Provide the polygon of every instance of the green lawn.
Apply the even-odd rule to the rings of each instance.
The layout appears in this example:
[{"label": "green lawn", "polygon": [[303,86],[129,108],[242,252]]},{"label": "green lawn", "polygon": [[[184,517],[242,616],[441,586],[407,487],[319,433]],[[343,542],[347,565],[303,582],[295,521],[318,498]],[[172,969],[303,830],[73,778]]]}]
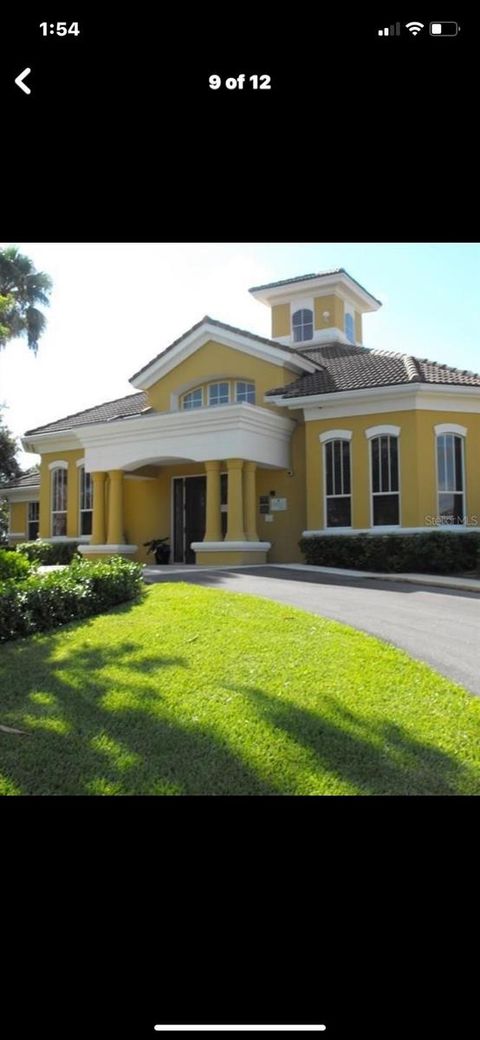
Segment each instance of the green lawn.
[{"label": "green lawn", "polygon": [[161,584],[148,588],[143,601],[47,634],[5,644],[0,649],[0,724],[25,731],[21,734],[0,731],[0,794],[480,794],[480,701],[398,650],[360,632],[289,607],[248,596],[178,584]]}]

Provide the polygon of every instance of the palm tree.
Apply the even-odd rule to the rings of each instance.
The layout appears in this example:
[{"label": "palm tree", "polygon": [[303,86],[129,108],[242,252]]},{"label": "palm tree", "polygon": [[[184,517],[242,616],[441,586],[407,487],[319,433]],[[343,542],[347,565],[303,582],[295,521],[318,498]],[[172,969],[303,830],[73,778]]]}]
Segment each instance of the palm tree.
[{"label": "palm tree", "polygon": [[33,263],[30,258],[20,253],[15,245],[0,250],[0,349],[4,347],[9,340],[26,334],[29,349],[37,353],[39,339],[46,327],[47,322],[43,313],[35,305],[49,306],[49,296],[52,286],[52,279],[45,273],[35,271]]}]

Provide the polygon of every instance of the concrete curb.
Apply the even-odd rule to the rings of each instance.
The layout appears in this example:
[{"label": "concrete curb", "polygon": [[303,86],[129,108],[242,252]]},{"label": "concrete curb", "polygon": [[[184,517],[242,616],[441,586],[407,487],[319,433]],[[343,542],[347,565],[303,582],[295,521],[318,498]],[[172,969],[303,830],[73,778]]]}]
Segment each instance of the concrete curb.
[{"label": "concrete curb", "polygon": [[364,579],[372,579],[381,581],[404,582],[413,584],[434,586],[471,591],[480,593],[480,579],[459,578],[443,576],[401,573],[367,572],[357,570],[333,568],[322,566],[295,564],[266,564],[271,567],[300,571],[304,571]]}]

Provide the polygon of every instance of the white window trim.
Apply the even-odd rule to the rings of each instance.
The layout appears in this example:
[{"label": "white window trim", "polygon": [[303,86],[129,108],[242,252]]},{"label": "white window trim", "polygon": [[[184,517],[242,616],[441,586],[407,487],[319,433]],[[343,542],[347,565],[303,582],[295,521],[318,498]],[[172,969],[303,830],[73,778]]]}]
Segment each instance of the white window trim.
[{"label": "white window trim", "polygon": [[49,471],[53,471],[55,469],[68,469],[68,462],[64,460],[59,460],[57,461],[51,462],[48,466]]},{"label": "white window trim", "polygon": [[[467,508],[467,496],[465,454],[465,445],[467,429],[458,424],[446,423],[444,424],[438,424],[434,427],[435,433],[434,451],[435,455],[436,495],[437,516],[440,517],[440,507],[439,500],[440,494],[457,494],[460,492],[441,492],[439,486],[438,457],[438,437],[446,434],[450,434],[461,437],[462,470],[463,498],[463,524],[438,524],[436,529],[440,528],[455,529],[468,527],[466,520],[468,516]],[[459,431],[465,431],[463,434]]]},{"label": "white window trim", "polygon": [[465,438],[467,435],[467,428],[461,425],[453,423],[444,423],[442,424],[438,424],[434,426],[434,429],[436,437],[440,435],[450,433],[461,436]]},{"label": "white window trim", "polygon": [[[336,437],[329,436],[327,440],[327,435],[320,435],[320,439],[325,436],[323,451],[323,497],[324,519],[324,526],[325,530],[345,533],[346,532],[352,531],[353,509],[353,472],[351,443],[352,431],[329,431],[330,434],[335,433],[340,434],[343,432],[348,435],[345,437],[336,436]],[[333,440],[343,440],[348,442],[350,447],[350,484],[351,490],[349,495],[336,495],[327,497],[335,497],[350,498],[350,505],[351,523],[349,527],[330,527],[327,523],[327,502],[326,479],[326,446]],[[342,473],[343,471],[343,462],[342,464]]]},{"label": "white window trim", "polygon": [[330,440],[334,440],[338,439],[350,441],[352,440],[353,432],[350,430],[334,429],[325,432],[319,435],[320,442],[324,443]]},{"label": "white window trim", "polygon": [[[207,407],[219,407],[226,404],[230,404],[232,401],[231,391],[232,389],[232,381],[228,379],[221,380],[216,380],[208,383],[205,388],[207,392]],[[210,404],[210,391],[212,387],[216,386],[220,386],[222,384],[226,384],[228,389],[228,398],[227,402],[222,401],[215,404]]]},{"label": "white window trim", "polygon": [[388,435],[393,436],[400,437],[401,427],[389,424],[384,424],[367,428],[365,431],[365,435],[368,440],[379,436],[384,436]]},{"label": "white window trim", "polygon": [[[368,450],[369,456],[370,511],[370,528],[373,532],[384,533],[394,532],[400,529],[402,525],[402,498],[401,494],[402,488],[401,472],[400,431],[400,427],[386,425],[386,426],[371,427],[369,431],[365,431],[366,435],[372,430],[381,432],[374,432],[369,439],[369,446]],[[394,525],[374,525],[373,492],[372,449],[372,439],[378,436],[395,436],[397,440],[398,480],[398,513],[399,517],[398,524]],[[382,494],[396,494],[396,492],[386,492]],[[382,493],[376,492],[375,496],[380,497]]]},{"label": "white window trim", "polygon": [[[303,299],[290,301],[290,344],[312,343],[315,339],[315,314],[314,297]],[[310,310],[312,313],[312,335],[311,339],[305,340],[295,340],[294,334],[293,319],[294,314],[302,310]]]},{"label": "white window trim", "polygon": [[[246,403],[255,404],[256,400],[256,385],[254,381],[245,379],[234,379],[234,399],[235,403],[241,404]],[[246,386],[253,386],[254,400],[253,402],[243,401],[238,401],[237,396],[237,387],[239,383],[243,383]]]}]

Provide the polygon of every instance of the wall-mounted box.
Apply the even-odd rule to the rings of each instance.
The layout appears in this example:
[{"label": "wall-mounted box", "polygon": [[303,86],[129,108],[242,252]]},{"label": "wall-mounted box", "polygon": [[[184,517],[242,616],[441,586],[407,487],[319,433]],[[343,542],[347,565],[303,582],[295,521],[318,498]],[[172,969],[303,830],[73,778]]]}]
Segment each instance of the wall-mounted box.
[{"label": "wall-mounted box", "polygon": [[279,511],[285,511],[287,508],[287,499],[279,497],[270,497],[270,508],[272,512]]}]

